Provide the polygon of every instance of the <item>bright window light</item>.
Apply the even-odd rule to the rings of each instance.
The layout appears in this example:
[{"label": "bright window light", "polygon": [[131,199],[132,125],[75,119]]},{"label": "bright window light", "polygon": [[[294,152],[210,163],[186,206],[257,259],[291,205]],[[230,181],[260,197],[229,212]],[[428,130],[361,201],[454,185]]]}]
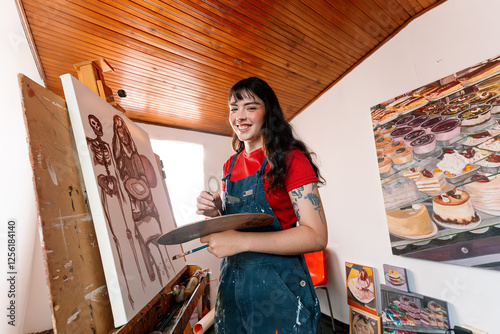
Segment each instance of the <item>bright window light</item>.
[{"label": "bright window light", "polygon": [[166,175],[166,182],[177,226],[180,226],[201,220],[202,216],[196,214],[196,199],[201,191],[204,189],[204,175],[203,162],[204,156],[203,145],[179,141],[159,140],[151,140],[153,151],[159,156],[163,163],[163,167]]}]

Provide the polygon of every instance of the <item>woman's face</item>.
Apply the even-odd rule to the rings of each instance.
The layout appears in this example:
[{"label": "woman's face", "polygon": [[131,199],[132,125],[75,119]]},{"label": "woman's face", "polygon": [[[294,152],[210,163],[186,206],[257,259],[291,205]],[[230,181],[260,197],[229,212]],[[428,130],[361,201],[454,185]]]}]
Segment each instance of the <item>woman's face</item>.
[{"label": "woman's face", "polygon": [[244,98],[240,100],[232,98],[229,103],[229,121],[233,130],[240,140],[244,142],[246,151],[251,152],[262,147],[262,126],[264,122],[265,110],[264,102],[256,96],[250,96],[249,94],[245,94]]},{"label": "woman's face", "polygon": [[358,334],[369,334],[373,333],[373,332],[368,324],[367,324],[362,321],[360,321],[355,324],[355,333]]}]

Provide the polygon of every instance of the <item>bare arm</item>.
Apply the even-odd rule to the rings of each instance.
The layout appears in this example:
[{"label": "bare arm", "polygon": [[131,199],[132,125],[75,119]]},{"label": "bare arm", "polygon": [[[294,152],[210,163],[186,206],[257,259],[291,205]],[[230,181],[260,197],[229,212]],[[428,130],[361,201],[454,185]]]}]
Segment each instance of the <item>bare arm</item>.
[{"label": "bare arm", "polygon": [[224,257],[247,251],[258,252],[282,255],[293,255],[322,250],[326,247],[328,240],[328,233],[325,215],[316,183],[311,183],[288,192],[295,210],[298,221],[298,226],[290,229],[273,232],[241,232],[232,230],[219,233],[215,233],[201,238],[200,242],[209,244],[208,251],[219,257]]}]

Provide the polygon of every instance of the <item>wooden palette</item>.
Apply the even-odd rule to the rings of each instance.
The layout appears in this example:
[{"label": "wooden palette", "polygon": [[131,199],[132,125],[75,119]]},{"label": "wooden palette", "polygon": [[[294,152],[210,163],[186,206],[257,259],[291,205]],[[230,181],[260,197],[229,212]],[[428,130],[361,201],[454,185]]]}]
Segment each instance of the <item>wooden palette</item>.
[{"label": "wooden palette", "polygon": [[164,234],[158,238],[158,244],[170,245],[183,243],[210,234],[230,230],[245,230],[268,226],[274,221],[274,217],[270,215],[262,213],[246,213],[242,214],[237,214],[227,215],[206,219],[179,227]]}]

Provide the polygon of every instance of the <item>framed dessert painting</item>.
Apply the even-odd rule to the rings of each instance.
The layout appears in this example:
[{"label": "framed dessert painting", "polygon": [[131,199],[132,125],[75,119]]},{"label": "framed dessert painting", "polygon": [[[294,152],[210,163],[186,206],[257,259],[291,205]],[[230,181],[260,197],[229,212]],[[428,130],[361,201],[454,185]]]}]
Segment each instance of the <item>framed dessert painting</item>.
[{"label": "framed dessert painting", "polygon": [[384,276],[386,285],[393,288],[407,292],[409,291],[407,273],[405,268],[385,264],[383,265],[384,271]]},{"label": "framed dessert painting", "polygon": [[444,333],[450,328],[449,319],[448,305],[446,301],[409,292],[405,292],[382,285],[380,298],[382,321],[382,325],[384,329],[404,330],[414,332],[437,333]]},{"label": "framed dessert painting", "polygon": [[363,333],[382,334],[381,318],[379,316],[368,313],[358,308],[350,307],[349,312],[349,334],[365,334]]},{"label": "framed dessert painting", "polygon": [[377,311],[375,285],[373,268],[357,264],[346,262],[346,276],[347,298],[348,305],[364,310],[366,312],[376,315]]},{"label": "framed dessert painting", "polygon": [[373,131],[386,216],[393,254],[460,265],[500,270],[500,56],[496,56],[407,92],[390,100],[379,103],[371,108]]}]

